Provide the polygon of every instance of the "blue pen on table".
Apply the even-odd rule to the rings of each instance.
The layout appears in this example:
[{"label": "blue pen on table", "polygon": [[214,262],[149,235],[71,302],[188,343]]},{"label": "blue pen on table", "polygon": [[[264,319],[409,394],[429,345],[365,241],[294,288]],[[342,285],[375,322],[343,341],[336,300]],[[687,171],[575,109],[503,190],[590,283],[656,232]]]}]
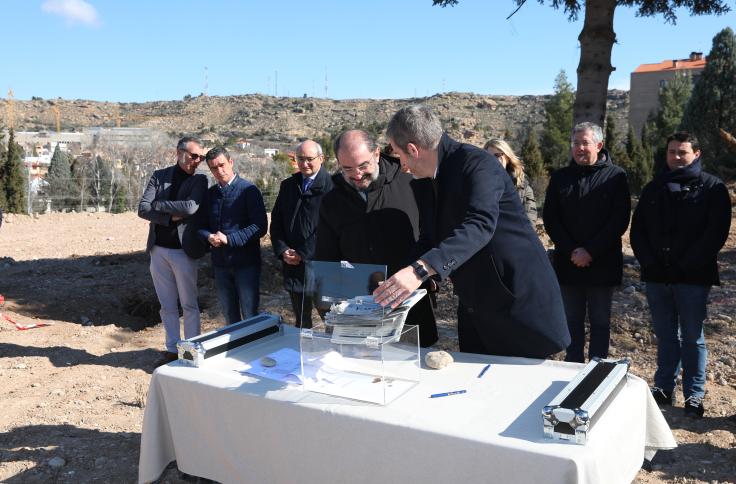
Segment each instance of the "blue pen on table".
[{"label": "blue pen on table", "polygon": [[485,365],[481,371],[478,375],[477,378],[479,378],[483,377],[483,376],[490,367],[491,365],[490,363],[486,365]]},{"label": "blue pen on table", "polygon": [[430,398],[436,398],[454,395],[462,394],[466,393],[466,390],[456,390],[458,391],[453,391],[434,394],[430,395]]}]

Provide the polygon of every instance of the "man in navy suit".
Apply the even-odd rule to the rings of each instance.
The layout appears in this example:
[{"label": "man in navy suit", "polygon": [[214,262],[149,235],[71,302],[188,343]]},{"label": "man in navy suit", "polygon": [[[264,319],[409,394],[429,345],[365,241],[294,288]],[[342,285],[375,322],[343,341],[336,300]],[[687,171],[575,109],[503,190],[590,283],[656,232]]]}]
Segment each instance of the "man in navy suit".
[{"label": "man in navy suit", "polygon": [[201,141],[192,137],[185,137],[179,140],[176,151],[177,163],[167,168],[156,170],[151,177],[140,201],[138,211],[140,217],[150,221],[146,252],[151,256],[150,271],[161,308],[160,313],[166,335],[166,348],[162,363],[166,363],[177,359],[177,343],[180,339],[179,311],[177,302],[181,302],[184,318],[184,335],[186,339],[196,336],[200,333],[200,313],[197,300],[197,259],[206,254],[206,246],[196,238],[199,208],[203,201],[207,188],[207,180],[204,174],[195,174],[198,165],[205,158]]},{"label": "man in navy suit", "polygon": [[313,140],[305,140],[298,145],[295,151],[297,164],[299,171],[281,182],[279,192],[271,213],[270,237],[275,256],[282,261],[284,287],[289,293],[295,318],[296,327],[312,328],[312,303],[311,297],[304,298],[305,261],[314,259],[320,203],[324,195],[332,189],[333,185],[332,179],[327,169],[322,169],[324,158],[322,147]]},{"label": "man in navy suit", "polygon": [[453,140],[443,133],[439,118],[426,106],[416,105],[400,109],[389,122],[387,134],[394,152],[400,156],[401,164],[417,178],[433,178],[437,190],[436,219],[432,239],[435,245],[415,262],[397,272],[374,292],[379,303],[394,308],[428,277],[451,278],[458,298],[458,332],[461,351],[488,354],[543,358],[566,348],[570,342],[559,286],[544,249],[528,220],[511,179],[493,155],[479,148]]}]

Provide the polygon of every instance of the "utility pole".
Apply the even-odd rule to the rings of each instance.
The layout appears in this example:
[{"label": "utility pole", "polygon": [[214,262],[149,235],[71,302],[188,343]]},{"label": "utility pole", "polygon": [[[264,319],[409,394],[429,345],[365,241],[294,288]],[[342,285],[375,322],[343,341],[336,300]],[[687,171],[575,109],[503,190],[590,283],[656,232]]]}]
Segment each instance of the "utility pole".
[{"label": "utility pole", "polygon": [[55,121],[56,132],[59,133],[61,132],[60,111],[57,105],[53,105],[51,109],[52,109],[53,113],[54,113]]},{"label": "utility pole", "polygon": [[7,111],[8,127],[11,131],[14,127],[14,119],[13,102],[13,98],[14,94],[12,88],[8,88],[8,99],[6,109]]},{"label": "utility pole", "polygon": [[328,83],[327,68],[325,68],[325,82],[324,86],[325,96],[326,99],[329,98]]}]

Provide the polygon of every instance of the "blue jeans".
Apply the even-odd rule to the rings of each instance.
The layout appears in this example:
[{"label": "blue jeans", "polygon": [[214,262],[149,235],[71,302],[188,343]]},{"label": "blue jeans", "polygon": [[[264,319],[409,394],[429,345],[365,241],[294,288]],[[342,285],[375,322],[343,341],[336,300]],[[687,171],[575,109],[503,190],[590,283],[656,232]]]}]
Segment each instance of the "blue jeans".
[{"label": "blue jeans", "polygon": [[654,331],[657,338],[657,368],[654,379],[655,386],[670,392],[674,390],[677,376],[681,366],[683,371],[683,393],[686,398],[694,395],[702,398],[704,394],[706,360],[707,356],[703,327],[707,314],[706,307],[710,286],[682,284],[667,284],[646,282],[646,294],[651,313]]},{"label": "blue jeans", "polygon": [[560,285],[561,291],[568,327],[571,337],[571,342],[566,351],[565,361],[576,362],[584,362],[585,330],[586,308],[590,324],[589,359],[595,357],[604,358],[608,356],[610,333],[610,321],[613,286],[598,286],[590,287],[582,286]]},{"label": "blue jeans", "polygon": [[237,267],[214,267],[215,284],[218,296],[227,324],[231,324],[256,315],[258,311],[259,299],[260,264],[256,265]]}]

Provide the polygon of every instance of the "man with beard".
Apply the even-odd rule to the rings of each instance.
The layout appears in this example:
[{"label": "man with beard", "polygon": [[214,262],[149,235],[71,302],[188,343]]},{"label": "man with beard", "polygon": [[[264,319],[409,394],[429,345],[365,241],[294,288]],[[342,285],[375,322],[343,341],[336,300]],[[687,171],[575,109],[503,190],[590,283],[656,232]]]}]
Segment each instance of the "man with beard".
[{"label": "man with beard", "polygon": [[193,137],[184,137],[178,141],[176,152],[177,162],[174,166],[154,171],[139,203],[138,215],[150,222],[146,251],[151,256],[150,269],[155,290],[161,306],[160,313],[166,334],[165,349],[160,365],[178,359],[176,344],[180,338],[179,302],[183,310],[184,334],[186,340],[200,334],[200,314],[197,298],[197,260],[205,254],[207,247],[196,238],[197,221],[207,189],[207,178],[202,174],[195,174],[198,165],[205,158],[201,140]]},{"label": "man with beard", "polygon": [[667,138],[666,164],[644,188],[633,216],[630,237],[632,247],[641,267],[641,278],[646,284],[646,294],[652,318],[652,323],[657,340],[657,369],[654,376],[653,396],[659,405],[674,405],[676,380],[682,367],[682,389],[685,400],[685,414],[699,419],[704,413],[704,404],[707,353],[703,329],[707,313],[707,298],[712,285],[720,285],[717,262],[717,255],[727,239],[731,221],[731,204],[727,188],[720,179],[702,170],[700,146],[696,137],[686,132],[677,132]]},{"label": "man with beard", "polygon": [[[334,189],[323,198],[320,210],[315,260],[334,261],[345,261],[356,263],[386,265],[389,276],[416,258],[421,251],[417,249],[421,225],[424,230],[429,231],[424,218],[420,219],[419,202],[430,208],[433,200],[432,186],[426,181],[414,180],[410,174],[403,173],[397,160],[381,155],[379,147],[369,134],[361,130],[350,130],[343,133],[336,139],[334,149],[341,172],[333,176]],[[436,324],[431,300],[429,295],[416,304],[407,315],[406,324],[419,325],[420,345],[427,348],[438,340]],[[425,287],[429,288],[433,281],[427,281]]]}]

